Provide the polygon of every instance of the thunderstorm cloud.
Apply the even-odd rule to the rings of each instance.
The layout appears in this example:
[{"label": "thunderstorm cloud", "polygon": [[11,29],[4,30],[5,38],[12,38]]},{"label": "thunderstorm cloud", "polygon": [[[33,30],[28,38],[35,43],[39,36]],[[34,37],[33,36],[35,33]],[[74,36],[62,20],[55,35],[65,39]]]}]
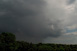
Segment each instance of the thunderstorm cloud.
[{"label": "thunderstorm cloud", "polygon": [[[63,35],[68,33],[65,33],[67,27],[70,26],[71,26],[72,23],[75,23],[76,24],[76,15],[74,15],[76,8],[76,0],[67,0],[69,1],[65,0],[66,1],[60,0],[0,0],[0,32],[11,32],[15,34],[17,38],[17,40],[22,40],[30,42],[39,43],[37,42],[51,42],[50,39],[51,39],[53,42],[57,42],[55,41],[57,40],[53,41],[54,39],[53,38],[57,38],[61,36],[61,39]],[[74,17],[75,21],[72,21],[70,23],[70,20],[72,20],[72,17]],[[48,36],[49,37],[52,37],[50,38],[49,38],[49,41],[46,40],[48,40]]]}]

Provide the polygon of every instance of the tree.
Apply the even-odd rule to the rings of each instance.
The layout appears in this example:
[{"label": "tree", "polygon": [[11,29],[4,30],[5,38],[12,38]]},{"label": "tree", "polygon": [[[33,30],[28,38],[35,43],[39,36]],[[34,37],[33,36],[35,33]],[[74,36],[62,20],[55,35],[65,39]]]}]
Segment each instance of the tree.
[{"label": "tree", "polygon": [[6,50],[7,51],[15,51],[16,47],[16,39],[14,34],[6,32],[4,32],[0,34],[0,45],[1,43],[0,48],[1,49],[4,51]]},{"label": "tree", "polygon": [[11,33],[5,32],[4,32],[0,34],[0,42],[3,43],[12,43],[16,41],[15,35]]},{"label": "tree", "polygon": [[19,48],[15,51],[28,51],[29,47],[29,43],[22,41],[21,42],[17,41],[18,47]]},{"label": "tree", "polygon": [[45,45],[41,45],[40,47],[39,45],[39,51],[54,51],[54,49],[50,46]]}]

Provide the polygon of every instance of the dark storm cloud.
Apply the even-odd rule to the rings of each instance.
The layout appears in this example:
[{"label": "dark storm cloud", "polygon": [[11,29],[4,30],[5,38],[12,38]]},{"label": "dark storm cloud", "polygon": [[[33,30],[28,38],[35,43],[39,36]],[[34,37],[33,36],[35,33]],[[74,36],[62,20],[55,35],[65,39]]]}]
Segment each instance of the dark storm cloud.
[{"label": "dark storm cloud", "polygon": [[[46,18],[43,12],[45,7],[45,3],[46,5],[45,1],[41,0],[0,0],[0,32],[12,32],[16,34],[17,40],[23,40],[31,42],[40,42],[45,38],[49,36],[53,37],[57,37],[61,35],[63,33],[61,32],[62,30],[63,29],[59,28],[59,23],[58,25],[59,21],[57,20],[55,20],[55,22],[51,20],[51,21]],[[50,26],[54,25],[53,26],[53,27]]]},{"label": "dark storm cloud", "polygon": [[68,1],[67,4],[69,5],[75,2],[77,0],[66,0]]}]

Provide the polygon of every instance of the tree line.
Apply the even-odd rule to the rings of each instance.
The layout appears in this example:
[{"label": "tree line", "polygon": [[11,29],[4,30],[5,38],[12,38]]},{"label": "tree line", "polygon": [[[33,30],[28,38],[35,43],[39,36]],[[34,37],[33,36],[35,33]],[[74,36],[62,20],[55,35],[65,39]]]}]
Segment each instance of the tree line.
[{"label": "tree line", "polygon": [[48,44],[42,43],[35,44],[31,43],[30,43],[23,41],[16,41],[16,38],[14,34],[5,32],[2,32],[0,35],[0,51],[77,51],[77,45],[73,45],[59,44],[52,44],[46,43]]}]

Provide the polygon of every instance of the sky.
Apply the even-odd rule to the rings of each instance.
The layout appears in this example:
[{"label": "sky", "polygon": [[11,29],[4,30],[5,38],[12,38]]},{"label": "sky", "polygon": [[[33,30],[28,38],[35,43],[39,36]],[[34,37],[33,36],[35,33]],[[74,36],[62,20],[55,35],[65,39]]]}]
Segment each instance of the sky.
[{"label": "sky", "polygon": [[16,39],[22,41],[24,41],[36,43],[42,42],[43,43],[53,43],[68,44],[77,44],[77,0],[0,0],[0,32],[10,32],[15,34],[16,35]]}]

